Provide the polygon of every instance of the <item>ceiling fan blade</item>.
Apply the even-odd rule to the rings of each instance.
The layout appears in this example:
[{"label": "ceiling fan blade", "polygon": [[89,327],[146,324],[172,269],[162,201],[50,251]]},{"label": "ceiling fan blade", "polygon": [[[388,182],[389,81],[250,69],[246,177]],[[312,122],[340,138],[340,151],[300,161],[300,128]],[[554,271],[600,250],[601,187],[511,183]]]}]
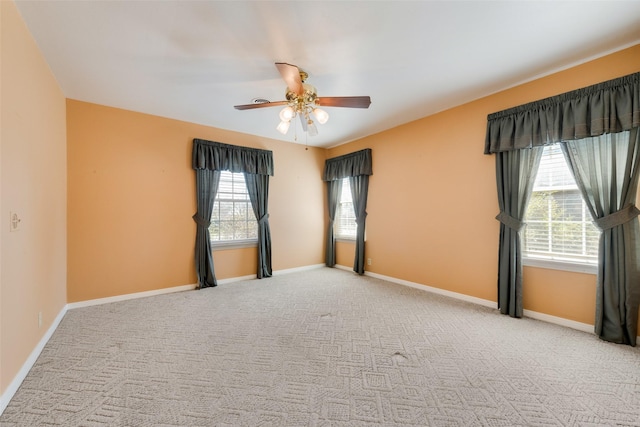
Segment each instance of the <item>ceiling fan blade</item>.
[{"label": "ceiling fan blade", "polygon": [[287,105],[289,103],[286,101],[277,101],[273,102],[259,103],[251,104],[237,105],[233,107],[238,110],[243,110],[254,109],[258,108],[271,107],[283,105]]},{"label": "ceiling fan blade", "polygon": [[369,96],[350,96],[346,97],[321,97],[317,98],[316,103],[321,106],[328,107],[338,107],[361,108],[367,108],[371,105],[371,100]]},{"label": "ceiling fan blade", "polygon": [[283,79],[286,82],[288,89],[298,95],[301,95],[303,92],[303,87],[299,69],[297,66],[285,63],[275,63],[275,64]]}]

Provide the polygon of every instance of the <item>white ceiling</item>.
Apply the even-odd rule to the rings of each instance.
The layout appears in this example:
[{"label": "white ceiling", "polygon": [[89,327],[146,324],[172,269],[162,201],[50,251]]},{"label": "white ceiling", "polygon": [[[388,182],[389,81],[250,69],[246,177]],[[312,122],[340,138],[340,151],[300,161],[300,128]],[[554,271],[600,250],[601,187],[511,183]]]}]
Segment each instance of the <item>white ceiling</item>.
[{"label": "white ceiling", "polygon": [[317,87],[319,96],[372,96],[370,109],[326,108],[331,117],[325,125],[318,125],[319,136],[306,138],[298,129],[298,143],[328,148],[405,123],[640,42],[640,1],[515,1],[178,1],[17,1],[17,6],[56,77],[66,97],[276,139],[294,142],[293,126],[286,137],[276,131],[280,107],[237,111],[232,105],[251,103],[253,98],[283,100],[286,86],[273,63],[286,62],[297,65],[309,73],[307,82]]}]

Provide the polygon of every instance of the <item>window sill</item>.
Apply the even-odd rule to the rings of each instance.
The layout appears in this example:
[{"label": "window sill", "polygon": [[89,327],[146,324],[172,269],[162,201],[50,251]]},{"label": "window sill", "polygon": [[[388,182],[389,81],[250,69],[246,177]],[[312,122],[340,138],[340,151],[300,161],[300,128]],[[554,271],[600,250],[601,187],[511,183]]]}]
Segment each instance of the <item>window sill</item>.
[{"label": "window sill", "polygon": [[252,247],[257,247],[257,239],[252,239],[248,240],[221,241],[210,242],[211,247],[212,251],[216,251],[236,249]]},{"label": "window sill", "polygon": [[356,239],[355,238],[345,237],[335,237],[335,241],[340,242],[351,243],[355,243],[356,241]]},{"label": "window sill", "polygon": [[597,274],[597,264],[589,264],[576,262],[548,259],[528,257],[523,257],[523,266],[537,267],[541,268],[558,270],[575,272],[589,274]]}]

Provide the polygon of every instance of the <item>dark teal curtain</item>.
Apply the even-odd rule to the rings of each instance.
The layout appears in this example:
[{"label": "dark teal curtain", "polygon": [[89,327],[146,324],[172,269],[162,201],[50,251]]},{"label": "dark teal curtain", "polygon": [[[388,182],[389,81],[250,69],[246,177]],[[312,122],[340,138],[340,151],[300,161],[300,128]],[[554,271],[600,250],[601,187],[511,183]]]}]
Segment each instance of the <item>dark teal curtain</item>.
[{"label": "dark teal curtain", "polygon": [[236,173],[247,173],[274,176],[273,156],[271,151],[246,147],[237,146],[199,139],[193,139],[192,165],[194,169],[227,170]]},{"label": "dark teal curtain", "polygon": [[524,225],[523,220],[532,190],[542,153],[544,147],[536,147],[532,149],[501,152],[496,154],[496,174],[498,193],[498,199],[500,212],[496,219],[500,220],[500,230],[498,262],[498,307],[502,314],[507,314],[513,317],[522,317],[523,310],[522,297],[522,254],[520,233]]},{"label": "dark teal curtain", "polygon": [[210,235],[208,230],[214,201],[219,182],[220,170],[226,170],[237,173],[244,173],[246,182],[254,212],[258,221],[258,255],[257,278],[271,277],[271,240],[268,219],[268,187],[269,177],[274,175],[273,157],[271,151],[237,146],[199,139],[193,139],[192,166],[196,173],[196,195],[198,212],[192,217],[197,224],[196,233],[195,265],[198,276],[198,288],[216,286],[216,281],[210,243]]},{"label": "dark teal curtain", "polygon": [[563,152],[596,225],[601,231],[599,242],[599,257],[596,302],[595,332],[604,340],[617,343],[636,345],[638,313],[640,302],[640,273],[639,269],[640,239],[637,217],[640,212],[636,206],[640,160],[640,132],[638,127],[628,131],[562,143]]},{"label": "dark teal curtain", "polygon": [[365,175],[372,175],[372,152],[370,148],[358,151],[326,160],[323,176],[323,181],[330,181],[354,176]]},{"label": "dark teal curtain", "polygon": [[196,227],[195,263],[198,280],[198,288],[215,287],[217,285],[211,251],[209,229],[211,216],[220,178],[220,171],[205,169],[198,169],[196,172],[196,190],[197,212],[193,217]]},{"label": "dark teal curtain", "polygon": [[327,181],[327,196],[329,220],[326,242],[325,253],[325,265],[329,267],[334,267],[336,263],[335,242],[334,229],[335,217],[341,193],[343,180],[339,179]]},{"label": "dark teal curtain", "polygon": [[257,276],[259,279],[272,276],[271,252],[271,240],[268,209],[269,179],[268,175],[245,173],[245,180],[252,206],[258,225],[258,263]]},{"label": "dark teal curtain", "polygon": [[[335,197],[335,204],[338,204],[339,190],[336,194],[333,182],[349,177],[352,191],[353,202],[356,218],[356,247],[354,265],[353,269],[359,274],[364,274],[365,246],[365,233],[366,207],[368,191],[368,178],[372,174],[372,160],[371,149],[366,149],[326,160],[323,176],[323,180],[327,182],[327,190],[329,197]],[[331,213],[333,200],[329,200],[330,230],[327,231],[326,252],[325,263],[329,266],[335,265],[335,240],[333,234],[333,222],[330,218],[335,218],[335,205]]]},{"label": "dark teal curtain", "polygon": [[564,141],[574,140],[627,130],[640,126],[640,72],[605,82],[488,115],[487,129],[485,143],[485,154],[522,149]]},{"label": "dark teal curtain", "polygon": [[[596,333],[604,340],[635,345],[638,310],[640,261],[637,250],[638,220],[635,211],[635,196],[637,189],[636,161],[638,156],[637,133],[640,126],[640,72],[488,115],[484,154],[497,154],[497,172],[500,214],[499,283],[503,280],[500,276],[512,271],[518,276],[518,265],[502,257],[502,253],[510,253],[509,247],[517,246],[512,230],[517,229],[519,219],[502,206],[520,199],[526,184],[520,175],[509,178],[504,168],[516,170],[515,162],[522,162],[521,169],[532,162],[529,156],[509,157],[505,153],[524,153],[551,143],[561,143],[575,178],[597,224],[602,231],[600,242],[596,303]],[[499,305],[502,312],[519,314],[518,306],[511,307],[510,296],[499,286]],[[599,136],[616,134],[630,131],[629,145],[618,143],[611,145]],[[522,286],[515,281],[512,292],[517,299]]]},{"label": "dark teal curtain", "polygon": [[364,270],[365,261],[365,226],[367,213],[366,210],[368,190],[369,175],[357,175],[349,178],[357,227],[356,230],[356,243],[353,270],[363,276],[365,269]]}]

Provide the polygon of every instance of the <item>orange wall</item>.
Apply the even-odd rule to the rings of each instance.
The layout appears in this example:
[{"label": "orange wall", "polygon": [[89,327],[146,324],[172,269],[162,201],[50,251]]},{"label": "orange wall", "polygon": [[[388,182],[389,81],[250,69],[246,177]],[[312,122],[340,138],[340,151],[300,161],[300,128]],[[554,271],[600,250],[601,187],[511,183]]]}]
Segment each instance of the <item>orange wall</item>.
[{"label": "orange wall", "polygon": [[[0,394],[5,392],[28,357],[66,304],[66,154],[65,99],[48,66],[28,31],[13,2],[0,1],[1,78],[0,113],[1,121],[0,142],[1,200],[0,230]],[[9,212],[16,212],[21,219],[18,231],[9,232]],[[38,321],[38,314],[42,312],[42,325]]]},{"label": "orange wall", "polygon": [[[368,271],[490,300],[496,301],[496,283],[499,224],[494,218],[498,212],[494,157],[483,154],[487,115],[497,111],[640,71],[640,45],[478,100],[330,150],[328,158],[367,148],[373,149],[373,174],[370,178],[365,256],[372,259],[372,266],[365,266]],[[595,306],[595,275],[524,267],[524,308],[593,325]],[[353,265],[352,245],[342,244],[337,246],[338,264]]]},{"label": "orange wall", "polygon": [[[355,250],[355,244],[349,242],[343,241],[336,241],[336,262],[338,265],[347,267],[352,269],[354,264]],[[365,256],[369,257],[368,248],[367,242],[365,242]],[[365,265],[365,270],[370,271],[372,267]]]},{"label": "orange wall", "polygon": [[[326,150],[311,148],[307,151],[303,145],[282,142],[144,114],[72,100],[67,100],[68,161],[68,302],[74,302],[196,283],[194,264],[195,226],[192,216],[195,212],[195,173],[191,167],[192,139],[198,138],[273,151],[275,174],[270,181],[269,207],[272,241],[273,269],[280,270],[323,263],[324,209],[324,191],[321,176]],[[248,248],[213,252],[217,279],[221,279],[256,274],[256,248]]]}]

